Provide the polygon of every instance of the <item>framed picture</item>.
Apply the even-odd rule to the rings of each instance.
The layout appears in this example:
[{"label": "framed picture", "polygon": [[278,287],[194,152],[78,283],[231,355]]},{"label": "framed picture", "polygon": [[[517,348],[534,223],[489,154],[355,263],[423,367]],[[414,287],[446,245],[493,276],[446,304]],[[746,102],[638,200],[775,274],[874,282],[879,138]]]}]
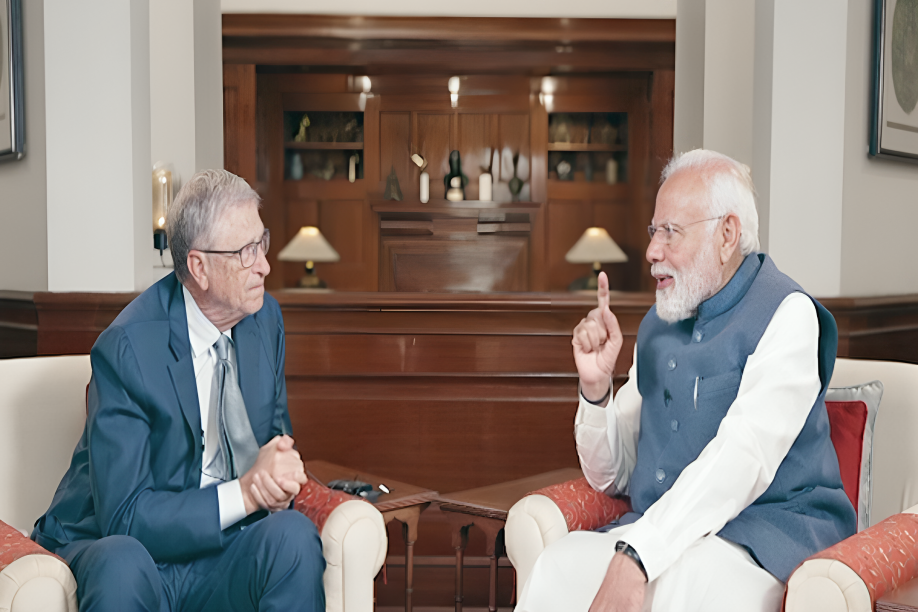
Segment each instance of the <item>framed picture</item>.
[{"label": "framed picture", "polygon": [[21,12],[21,0],[0,0],[0,161],[20,159],[24,153],[24,124],[22,35]]},{"label": "framed picture", "polygon": [[918,0],[876,0],[873,111],[869,149],[870,155],[918,162]]}]

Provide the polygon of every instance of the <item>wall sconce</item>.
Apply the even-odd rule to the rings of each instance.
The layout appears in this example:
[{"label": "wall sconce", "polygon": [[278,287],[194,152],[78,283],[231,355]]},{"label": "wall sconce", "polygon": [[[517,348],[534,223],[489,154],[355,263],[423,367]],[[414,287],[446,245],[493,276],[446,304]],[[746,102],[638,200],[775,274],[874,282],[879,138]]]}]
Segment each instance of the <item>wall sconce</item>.
[{"label": "wall sconce", "polygon": [[167,162],[158,162],[153,166],[152,179],[152,211],[154,248],[159,250],[162,258],[163,251],[168,247],[165,227],[174,196],[174,185],[176,177],[172,164]]},{"label": "wall sconce", "polygon": [[458,105],[458,94],[460,87],[460,77],[454,76],[449,78],[448,84],[448,88],[450,92],[450,99],[452,108],[456,108]]},{"label": "wall sconce", "polygon": [[372,83],[369,76],[364,75],[362,76],[348,76],[348,90],[352,92],[359,92],[358,103],[359,109],[361,112],[365,111],[366,103],[367,99],[373,95],[371,92],[372,87]]},{"label": "wall sconce", "polygon": [[570,263],[592,263],[593,269],[593,275],[574,280],[569,287],[571,291],[584,289],[593,290],[598,289],[598,276],[601,269],[601,263],[620,263],[628,261],[628,257],[614,241],[603,227],[591,227],[586,230],[581,237],[567,253],[565,259]]},{"label": "wall sconce", "polygon": [[340,256],[334,248],[330,245],[317,227],[311,226],[306,226],[301,228],[291,241],[278,253],[278,260],[285,261],[305,262],[305,268],[306,274],[299,280],[298,287],[303,288],[327,288],[327,284],[315,274],[314,262],[336,262],[340,260]]},{"label": "wall sconce", "polygon": [[553,98],[556,88],[556,81],[551,77],[543,77],[541,83],[541,90],[539,96],[540,103],[544,106],[547,112],[553,112]]}]

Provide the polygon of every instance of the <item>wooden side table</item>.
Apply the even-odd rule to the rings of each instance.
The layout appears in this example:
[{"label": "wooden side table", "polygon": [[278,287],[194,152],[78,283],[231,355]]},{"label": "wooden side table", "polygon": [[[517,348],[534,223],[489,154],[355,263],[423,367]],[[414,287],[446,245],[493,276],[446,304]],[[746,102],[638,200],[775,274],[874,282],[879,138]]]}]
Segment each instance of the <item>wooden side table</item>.
[{"label": "wooden side table", "polygon": [[453,530],[452,540],[456,555],[456,584],[455,611],[461,612],[463,601],[463,567],[464,553],[468,540],[468,530],[473,525],[484,531],[487,539],[487,553],[490,558],[489,601],[489,612],[497,612],[497,576],[498,560],[504,553],[504,527],[509,510],[518,501],[531,492],[547,486],[581,478],[583,474],[579,468],[565,468],[521,479],[439,496],[437,500],[441,510],[446,511]]},{"label": "wooden side table", "polygon": [[305,461],[307,475],[323,484],[337,479],[350,480],[359,480],[373,485],[374,489],[378,489],[381,483],[390,489],[390,494],[381,494],[374,505],[380,512],[386,524],[395,519],[401,523],[406,549],[405,598],[405,612],[412,612],[413,576],[413,548],[416,541],[420,514],[437,498],[437,492],[320,460]]}]

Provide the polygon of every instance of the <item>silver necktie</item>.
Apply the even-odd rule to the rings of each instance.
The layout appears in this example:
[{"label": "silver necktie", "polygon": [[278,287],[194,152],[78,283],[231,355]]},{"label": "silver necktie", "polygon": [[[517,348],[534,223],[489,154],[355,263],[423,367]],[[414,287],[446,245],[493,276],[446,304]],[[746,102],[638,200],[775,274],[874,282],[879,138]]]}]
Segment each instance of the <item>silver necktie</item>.
[{"label": "silver necktie", "polygon": [[216,426],[219,442],[219,449],[211,465],[212,475],[225,481],[232,480],[247,472],[254,464],[259,451],[259,447],[251,427],[238,381],[236,369],[227,357],[232,340],[222,333],[219,339],[214,345],[217,353],[217,362],[215,370],[215,392],[211,399],[211,422]]}]

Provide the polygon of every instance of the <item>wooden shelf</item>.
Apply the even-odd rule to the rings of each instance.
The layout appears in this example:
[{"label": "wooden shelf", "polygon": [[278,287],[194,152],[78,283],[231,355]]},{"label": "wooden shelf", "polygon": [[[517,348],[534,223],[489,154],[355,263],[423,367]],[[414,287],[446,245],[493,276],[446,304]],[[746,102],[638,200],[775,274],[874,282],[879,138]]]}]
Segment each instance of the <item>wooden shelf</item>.
[{"label": "wooden shelf", "polygon": [[613,145],[586,143],[547,143],[547,151],[574,152],[610,152],[627,151],[627,145]]},{"label": "wooden shelf", "polygon": [[363,150],[364,146],[364,142],[305,142],[289,141],[285,143],[285,148],[289,149],[312,150]]}]

